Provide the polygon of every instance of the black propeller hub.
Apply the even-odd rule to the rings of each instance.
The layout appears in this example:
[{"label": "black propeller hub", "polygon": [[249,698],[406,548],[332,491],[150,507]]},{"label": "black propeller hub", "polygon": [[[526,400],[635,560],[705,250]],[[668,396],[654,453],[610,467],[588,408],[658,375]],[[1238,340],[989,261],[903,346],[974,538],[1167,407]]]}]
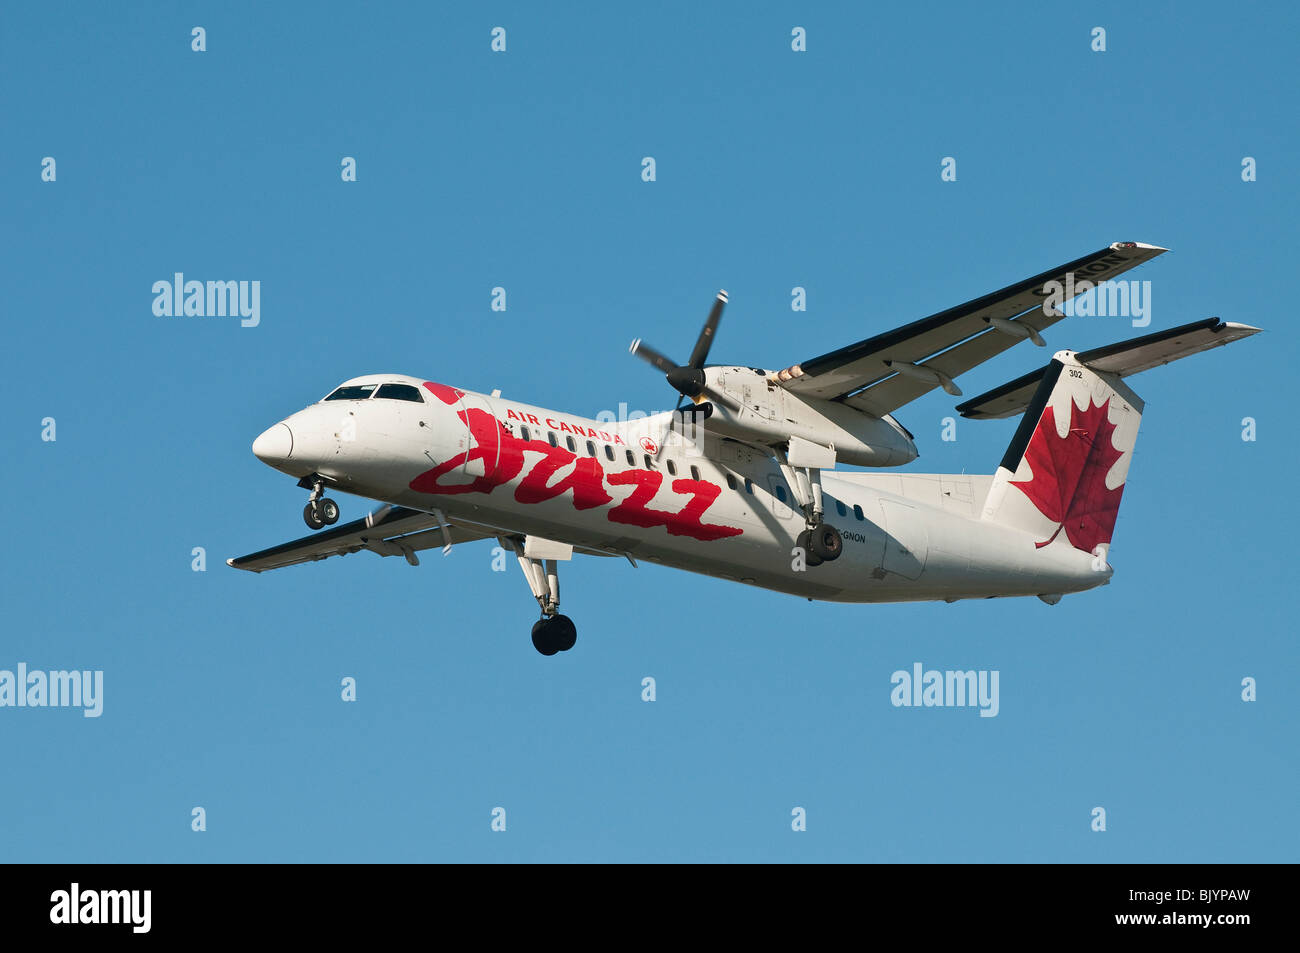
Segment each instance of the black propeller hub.
[{"label": "black propeller hub", "polygon": [[666,379],[670,386],[686,397],[694,398],[700,396],[703,392],[705,381],[705,375],[702,369],[685,366],[678,366],[667,372]]}]

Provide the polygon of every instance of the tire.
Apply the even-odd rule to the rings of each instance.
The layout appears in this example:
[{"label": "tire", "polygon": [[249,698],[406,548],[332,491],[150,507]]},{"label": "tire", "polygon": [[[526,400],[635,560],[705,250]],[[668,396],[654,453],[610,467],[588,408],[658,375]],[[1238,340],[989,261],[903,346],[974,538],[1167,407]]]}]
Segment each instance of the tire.
[{"label": "tire", "polygon": [[332,499],[324,498],[318,501],[318,513],[322,521],[326,525],[332,525],[338,522],[340,514],[338,505]]},{"label": "tire", "polygon": [[550,621],[548,634],[558,651],[567,651],[573,648],[576,643],[576,627],[569,617],[557,614]]},{"label": "tire", "polygon": [[828,524],[822,523],[811,531],[810,542],[813,552],[818,556],[820,561],[833,561],[842,553],[843,541],[838,530]]},{"label": "tire", "polygon": [[542,619],[534,623],[532,630],[532,641],[535,648],[539,653],[545,656],[552,656],[560,650],[551,635],[550,619]]},{"label": "tire", "polygon": [[325,525],[319,514],[316,504],[309,503],[304,507],[303,516],[304,520],[308,527],[313,530],[319,530]]},{"label": "tire", "polygon": [[799,534],[796,541],[796,545],[804,551],[805,557],[805,564],[809,567],[814,567],[822,564],[823,559],[815,553],[810,543],[810,532],[806,530]]}]

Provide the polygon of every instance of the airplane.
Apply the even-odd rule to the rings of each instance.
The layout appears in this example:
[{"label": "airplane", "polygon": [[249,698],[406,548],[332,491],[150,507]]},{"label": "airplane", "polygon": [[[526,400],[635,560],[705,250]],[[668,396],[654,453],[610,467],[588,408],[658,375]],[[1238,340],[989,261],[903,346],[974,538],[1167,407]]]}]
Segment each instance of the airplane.
[{"label": "airplane", "polygon": [[[560,609],[558,565],[577,554],[645,561],[816,600],[871,603],[1035,596],[1048,604],[1111,581],[1107,555],[1144,405],[1124,380],[1141,371],[1255,334],[1261,329],[1211,318],[1087,351],[1060,350],[1041,368],[957,405],[960,415],[974,420],[1023,416],[995,472],[989,475],[871,472],[904,465],[918,458],[914,438],[892,413],[935,388],[963,397],[954,378],[1025,340],[1044,348],[1043,333],[1062,319],[1060,288],[1081,292],[1164,253],[1162,246],[1119,241],[1006,288],[784,369],[706,364],[728,295],[720,291],[685,365],[636,339],[630,351],[661,372],[680,398],[675,410],[627,420],[588,418],[397,373],[356,376],[260,434],[252,444],[253,455],[310,491],[303,515],[314,534],[226,562],[254,573],[365,550],[418,565],[423,550],[491,539],[516,557],[541,614],[530,634],[536,650],[549,657],[576,645],[576,626]],[[381,504],[372,514],[337,527],[339,507],[325,492],[350,493]]]}]

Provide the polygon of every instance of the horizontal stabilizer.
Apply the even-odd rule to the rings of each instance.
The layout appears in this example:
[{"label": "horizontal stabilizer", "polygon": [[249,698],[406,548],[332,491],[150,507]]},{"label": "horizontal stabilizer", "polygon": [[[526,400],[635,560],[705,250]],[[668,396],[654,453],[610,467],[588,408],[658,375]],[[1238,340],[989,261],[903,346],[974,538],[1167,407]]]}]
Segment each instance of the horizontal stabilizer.
[{"label": "horizontal stabilizer", "polygon": [[[1225,322],[1215,317],[1118,343],[1075,353],[1074,360],[1095,371],[1113,374],[1121,378],[1258,333],[1259,328],[1237,323]],[[1048,367],[1043,367],[960,404],[956,408],[962,416],[972,419],[997,419],[1024,413]]]}]

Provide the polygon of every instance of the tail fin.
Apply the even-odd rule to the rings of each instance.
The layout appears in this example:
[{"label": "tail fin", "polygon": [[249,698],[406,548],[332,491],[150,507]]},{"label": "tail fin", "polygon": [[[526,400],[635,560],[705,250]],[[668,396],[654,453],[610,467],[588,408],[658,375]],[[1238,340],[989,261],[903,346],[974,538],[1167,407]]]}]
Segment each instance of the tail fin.
[{"label": "tail fin", "polygon": [[1086,352],[1059,351],[1047,367],[959,405],[962,415],[974,418],[1004,417],[1023,410],[1024,417],[996,473],[981,518],[1027,532],[1041,548],[1060,541],[1091,554],[1110,543],[1145,403],[1120,378],[1259,332],[1257,328],[1209,319]]},{"label": "tail fin", "polygon": [[1021,530],[1035,537],[1036,546],[1043,548],[1061,538],[1074,548],[1095,554],[1097,546],[1110,543],[1144,407],[1143,401],[1114,375],[1096,372],[1077,361],[1074,354],[1067,351],[1057,353],[1047,368],[996,473],[981,518]]}]

